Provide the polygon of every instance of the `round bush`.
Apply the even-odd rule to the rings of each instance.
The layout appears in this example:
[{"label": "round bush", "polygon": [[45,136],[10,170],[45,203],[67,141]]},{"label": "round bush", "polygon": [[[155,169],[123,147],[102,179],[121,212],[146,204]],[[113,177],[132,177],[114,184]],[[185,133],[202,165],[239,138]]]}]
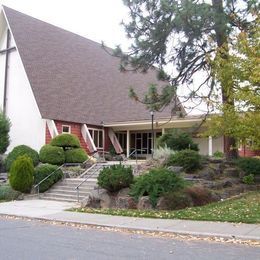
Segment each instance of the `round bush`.
[{"label": "round bush", "polygon": [[87,153],[86,153],[84,149],[80,148],[77,148],[75,149],[66,150],[65,153],[65,159],[66,163],[82,163],[88,159]]},{"label": "round bush", "polygon": [[103,188],[111,192],[114,192],[118,191],[123,188],[129,187],[133,182],[133,177],[132,168],[130,167],[125,167],[122,165],[113,165],[111,166],[103,169],[100,173],[98,177],[98,185]]},{"label": "round bush", "polygon": [[47,163],[57,165],[62,165],[65,161],[65,155],[64,151],[62,147],[57,147],[50,145],[44,145],[41,149],[39,155],[40,161],[43,163]]},{"label": "round bush", "polygon": [[56,146],[64,148],[64,149],[69,148],[80,148],[80,143],[78,137],[72,134],[61,134],[53,138],[50,144],[53,146]]},{"label": "round bush", "polygon": [[33,184],[34,176],[33,178],[34,173],[34,169],[32,159],[25,155],[26,156],[19,156],[14,162],[11,167],[10,172],[9,178],[9,182],[11,186],[14,190],[19,191],[25,193],[29,193],[31,190]]},{"label": "round bush", "polygon": [[62,178],[63,174],[62,170],[61,169],[57,170],[58,168],[58,166],[49,164],[44,164],[40,165],[35,168],[34,177],[34,184],[36,185],[50,174],[54,172],[54,171],[56,172],[52,175],[42,183],[40,184],[39,188],[40,192],[44,192],[47,190],[54,184]]},{"label": "round bush", "polygon": [[17,146],[10,152],[5,160],[5,166],[7,171],[9,171],[13,162],[20,156],[25,155],[31,158],[34,166],[37,166],[39,162],[39,157],[38,152],[31,148],[25,145],[19,145],[21,146]]},{"label": "round bush", "polygon": [[177,166],[182,166],[186,172],[192,172],[196,170],[201,168],[201,163],[202,159],[198,152],[197,152],[193,150],[182,150],[170,156],[170,157],[167,163],[170,166],[174,165]]},{"label": "round bush", "polygon": [[168,192],[178,191],[182,189],[187,185],[184,179],[178,176],[169,170],[164,168],[155,168],[150,170],[147,174],[142,175],[139,177],[137,177],[134,183],[131,187],[130,195],[137,201],[140,197],[145,196],[149,196],[150,201],[153,207],[155,207],[157,203],[158,198],[162,195]]}]

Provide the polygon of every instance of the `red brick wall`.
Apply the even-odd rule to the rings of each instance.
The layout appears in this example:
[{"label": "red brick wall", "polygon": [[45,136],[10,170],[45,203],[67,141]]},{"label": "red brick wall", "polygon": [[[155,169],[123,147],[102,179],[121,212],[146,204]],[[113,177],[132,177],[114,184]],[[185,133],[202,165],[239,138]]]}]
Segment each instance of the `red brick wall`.
[{"label": "red brick wall", "polygon": [[244,147],[240,150],[239,151],[239,156],[244,157],[249,157],[260,156],[260,150],[256,150],[254,151],[249,149],[249,148]]},{"label": "red brick wall", "polygon": [[[55,124],[57,128],[58,133],[61,134],[62,132],[62,125],[66,125],[70,126],[71,130],[71,134],[73,134],[77,136],[79,138],[80,142],[82,148],[86,150],[87,153],[89,153],[88,147],[87,146],[82,136],[81,132],[81,128],[82,124],[80,123],[74,123],[70,122],[62,121],[55,120]],[[108,128],[105,128],[105,151],[109,151],[110,141],[108,134]],[[46,131],[45,140],[46,144],[49,144],[52,138],[51,137],[47,124],[46,125]],[[94,128],[101,129],[103,128],[100,126],[90,125],[86,125],[90,128]],[[102,151],[102,149],[98,149],[101,151]]]}]

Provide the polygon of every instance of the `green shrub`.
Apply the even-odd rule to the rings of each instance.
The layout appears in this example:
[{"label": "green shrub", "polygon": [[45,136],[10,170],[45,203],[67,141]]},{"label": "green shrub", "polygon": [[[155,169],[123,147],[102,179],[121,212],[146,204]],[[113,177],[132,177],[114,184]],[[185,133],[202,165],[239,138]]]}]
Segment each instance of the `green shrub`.
[{"label": "green shrub", "polygon": [[225,156],[223,152],[217,151],[215,153],[214,151],[213,157],[218,158],[224,158],[224,156]]},{"label": "green shrub", "polygon": [[37,184],[46,177],[53,172],[55,171],[57,171],[42,183],[40,184],[39,188],[40,192],[44,192],[47,190],[54,184],[62,178],[63,174],[62,170],[61,169],[57,170],[59,166],[47,164],[43,164],[41,165],[40,165],[35,168],[34,177],[34,182],[35,186]]},{"label": "green shrub", "polygon": [[18,146],[17,146],[10,152],[5,160],[5,166],[7,171],[9,171],[13,162],[20,156],[26,155],[27,156],[31,158],[34,166],[38,165],[39,161],[39,156],[37,152],[33,149],[25,145],[20,145]]},{"label": "green shrub", "polygon": [[2,111],[0,111],[0,154],[1,154],[5,153],[7,148],[9,145],[9,137],[10,125],[10,120],[4,115]]},{"label": "green shrub", "polygon": [[9,182],[11,186],[14,190],[19,191],[25,193],[29,193],[31,190],[33,183],[33,179],[34,169],[32,159],[26,155],[22,156],[19,156],[14,162],[11,167],[10,172],[9,178]]},{"label": "green shrub", "polygon": [[80,148],[77,148],[75,149],[66,150],[65,153],[65,159],[66,163],[82,163],[88,159],[87,153],[86,153],[84,149]]},{"label": "green shrub", "polygon": [[184,191],[186,195],[190,197],[192,202],[193,206],[202,206],[210,203],[214,201],[214,200],[210,191],[209,190],[204,188],[205,187],[197,186],[190,186],[192,187],[187,187]]},{"label": "green shrub", "polygon": [[256,175],[260,175],[260,159],[254,158],[239,158],[236,162],[237,166],[244,171],[247,175],[251,174]]},{"label": "green shrub", "polygon": [[134,182],[131,186],[130,194],[137,202],[140,197],[145,196],[149,196],[150,201],[154,208],[156,206],[158,198],[162,195],[168,192],[177,191],[182,189],[187,185],[183,178],[179,177],[175,174],[169,170],[164,168],[154,168],[147,173],[136,178]]},{"label": "green shrub", "polygon": [[64,148],[62,149],[75,148],[80,148],[80,143],[78,137],[72,134],[61,134],[53,138],[50,144],[53,146],[56,146]]},{"label": "green shrub", "polygon": [[61,147],[52,146],[47,144],[42,147],[39,154],[40,161],[43,163],[47,163],[57,165],[62,165],[65,161],[65,154],[63,148]]},{"label": "green shrub", "polygon": [[167,163],[167,164],[171,166],[174,165],[181,166],[183,167],[185,171],[190,172],[194,171],[200,168],[201,168],[201,157],[197,151],[191,150],[184,150],[180,151],[171,156],[170,157]]},{"label": "green shrub", "polygon": [[175,210],[182,209],[187,207],[191,207],[193,205],[192,200],[188,194],[186,194],[182,189],[181,191],[177,191],[169,192],[163,195],[165,208],[163,209],[168,210]]},{"label": "green shrub", "polygon": [[122,165],[112,165],[112,166],[104,168],[100,173],[98,177],[98,185],[103,188],[111,192],[115,192],[118,191],[123,188],[129,187],[133,182],[133,177],[132,168],[130,167],[125,167]]},{"label": "green shrub", "polygon": [[250,185],[254,184],[254,175],[253,174],[249,174],[249,175],[244,176],[242,180],[243,182],[244,183],[248,185]]},{"label": "green shrub", "polygon": [[2,200],[7,201],[14,200],[18,198],[21,193],[12,189],[9,185],[0,185],[0,201]]},{"label": "green shrub", "polygon": [[198,146],[199,145],[194,143],[190,135],[187,133],[182,132],[174,130],[172,130],[169,132],[164,134],[160,137],[158,138],[157,143],[159,147],[164,147],[166,146],[175,151],[186,150],[184,149],[189,149],[197,151],[199,150]]}]

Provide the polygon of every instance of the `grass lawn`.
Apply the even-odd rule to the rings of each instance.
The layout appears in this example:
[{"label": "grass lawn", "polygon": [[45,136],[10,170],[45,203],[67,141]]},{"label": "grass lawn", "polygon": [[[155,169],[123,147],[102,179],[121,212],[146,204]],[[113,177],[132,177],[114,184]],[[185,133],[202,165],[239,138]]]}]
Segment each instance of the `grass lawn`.
[{"label": "grass lawn", "polygon": [[235,198],[210,204],[206,205],[207,206],[189,208],[181,210],[171,211],[145,210],[147,211],[134,210],[116,209],[100,209],[86,208],[70,209],[73,211],[87,213],[105,214],[112,215],[122,216],[139,217],[151,218],[172,219],[184,219],[195,220],[216,221],[220,221],[250,223],[260,223],[260,192],[249,192],[249,193],[242,195],[238,198]]}]

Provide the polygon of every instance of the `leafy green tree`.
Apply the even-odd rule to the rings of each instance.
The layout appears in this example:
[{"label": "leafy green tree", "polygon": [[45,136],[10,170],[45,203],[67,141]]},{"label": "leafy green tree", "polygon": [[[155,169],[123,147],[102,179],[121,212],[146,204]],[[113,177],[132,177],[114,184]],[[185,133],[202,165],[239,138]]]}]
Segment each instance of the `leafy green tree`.
[{"label": "leafy green tree", "polygon": [[[252,149],[260,149],[260,77],[260,19],[258,18],[248,31],[243,31],[232,39],[233,50],[232,54],[229,54],[229,59],[223,59],[223,55],[218,55],[212,62],[216,77],[225,82],[232,80],[233,82],[233,90],[232,94],[235,101],[235,106],[231,106],[228,104],[220,104],[218,108],[222,113],[222,115],[215,115],[208,123],[208,129],[207,134],[214,135],[218,135],[223,134],[234,137],[237,141],[237,143],[242,141],[243,144],[250,144]],[[222,49],[221,52],[225,53],[226,49]]]},{"label": "leafy green tree", "polygon": [[0,154],[5,153],[9,145],[9,134],[11,123],[10,125],[10,120],[4,115],[2,111],[0,111]]},{"label": "leafy green tree", "polygon": [[[125,5],[129,8],[130,19],[128,23],[123,23],[128,37],[133,40],[129,53],[123,53],[119,46],[113,54],[121,58],[121,70],[133,70],[145,72],[154,66],[158,67],[158,78],[165,81],[165,88],[160,92],[155,90],[150,100],[139,98],[132,89],[131,96],[135,99],[148,104],[157,104],[161,107],[172,104],[178,107],[177,92],[181,89],[185,94],[180,98],[185,106],[185,101],[194,102],[189,106],[193,109],[202,103],[206,104],[207,114],[214,110],[216,103],[220,101],[234,108],[233,83],[232,76],[228,82],[216,76],[212,62],[217,55],[221,55],[223,60],[228,60],[230,53],[230,38],[239,31],[247,31],[256,18],[259,8],[259,3],[254,0],[213,0],[209,1],[197,0],[124,0]],[[225,141],[228,150],[227,157],[237,156],[236,150],[229,149],[235,145],[235,139],[231,137],[225,137]],[[172,71],[168,75],[165,71]],[[195,78],[197,82],[193,85]]]}]

